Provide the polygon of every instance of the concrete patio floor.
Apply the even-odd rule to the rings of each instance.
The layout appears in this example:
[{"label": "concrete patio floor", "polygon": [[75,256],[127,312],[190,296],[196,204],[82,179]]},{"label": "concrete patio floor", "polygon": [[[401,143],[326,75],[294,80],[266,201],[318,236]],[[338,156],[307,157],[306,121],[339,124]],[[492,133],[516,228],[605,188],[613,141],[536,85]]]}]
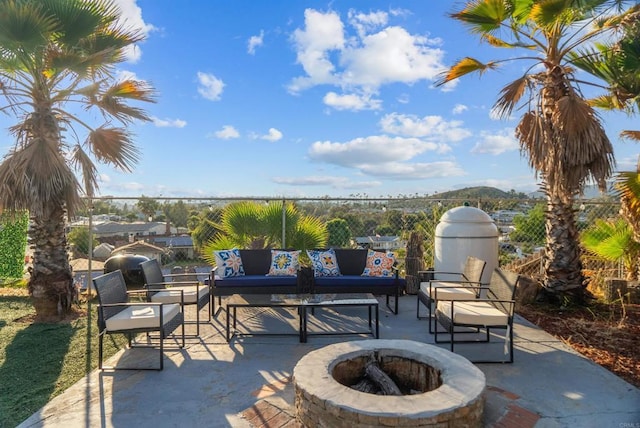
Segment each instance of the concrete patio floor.
[{"label": "concrete patio floor", "polygon": [[[332,343],[372,338],[362,335],[311,336],[307,343],[300,343],[295,335],[279,336],[237,335],[228,344],[225,339],[225,314],[223,310],[210,324],[201,325],[201,338],[188,340],[186,349],[165,351],[164,371],[142,371],[92,372],[22,423],[20,427],[289,427],[299,426],[294,419],[292,373],[297,362],[306,353]],[[484,425],[490,427],[597,427],[640,428],[640,390],[578,354],[564,344],[518,316],[514,330],[515,360],[514,364],[479,364],[487,383]],[[416,320],[416,296],[408,295],[400,298],[399,315],[391,313],[380,298],[380,338],[401,339],[433,343],[433,336],[427,333],[427,320]],[[292,312],[263,309],[238,310],[240,331],[294,333],[298,322]],[[311,323],[311,330],[331,330],[366,323],[366,309],[350,308],[338,313],[327,310],[319,311],[317,319]],[[151,355],[149,350],[127,350],[117,355],[107,363],[157,363],[157,353]],[[472,358],[480,353],[501,354],[503,342],[490,345],[473,344],[456,346],[456,353]],[[194,325],[187,325],[187,333],[196,331]],[[194,314],[186,313],[191,320]]]}]

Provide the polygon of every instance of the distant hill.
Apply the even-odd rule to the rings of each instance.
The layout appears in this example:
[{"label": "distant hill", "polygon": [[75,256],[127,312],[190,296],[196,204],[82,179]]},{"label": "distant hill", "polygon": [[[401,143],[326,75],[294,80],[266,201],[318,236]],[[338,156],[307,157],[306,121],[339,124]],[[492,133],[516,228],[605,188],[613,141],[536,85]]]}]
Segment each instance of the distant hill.
[{"label": "distant hill", "polygon": [[497,188],[484,186],[479,186],[477,187],[472,187],[451,191],[434,194],[430,197],[445,199],[471,199],[475,200],[480,199],[528,199],[527,195],[521,192],[506,192]]}]

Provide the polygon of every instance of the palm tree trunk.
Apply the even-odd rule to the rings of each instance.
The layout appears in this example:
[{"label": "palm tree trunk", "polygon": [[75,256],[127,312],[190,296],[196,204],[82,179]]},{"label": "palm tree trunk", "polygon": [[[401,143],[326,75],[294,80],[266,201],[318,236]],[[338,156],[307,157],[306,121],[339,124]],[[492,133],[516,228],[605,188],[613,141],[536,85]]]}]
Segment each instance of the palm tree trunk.
[{"label": "palm tree trunk", "polygon": [[38,317],[43,320],[61,319],[70,312],[72,305],[76,298],[77,291],[74,287],[72,273],[68,259],[64,217],[66,212],[63,207],[52,203],[41,216],[32,216],[29,231],[30,244],[34,251],[33,265],[28,286],[29,292]]},{"label": "palm tree trunk", "polygon": [[574,217],[573,198],[568,199],[552,194],[548,190],[547,197],[546,226],[547,241],[543,260],[544,266],[544,284],[546,289],[555,294],[570,291],[581,291],[584,280],[582,272],[581,251],[579,244],[579,235]]}]

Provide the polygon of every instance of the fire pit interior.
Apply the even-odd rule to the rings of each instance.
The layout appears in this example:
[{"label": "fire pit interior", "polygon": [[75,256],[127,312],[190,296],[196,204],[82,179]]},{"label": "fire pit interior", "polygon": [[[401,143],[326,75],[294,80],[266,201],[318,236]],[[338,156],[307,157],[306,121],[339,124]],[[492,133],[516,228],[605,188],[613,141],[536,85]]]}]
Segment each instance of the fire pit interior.
[{"label": "fire pit interior", "polygon": [[362,356],[337,363],[334,368],[332,374],[333,378],[341,384],[362,392],[380,395],[407,395],[423,393],[434,390],[442,384],[439,370],[429,365],[416,360],[390,355],[382,356],[375,350],[370,356]]},{"label": "fire pit interior", "polygon": [[486,385],[484,374],[466,359],[436,346],[407,340],[365,340],[333,344],[309,353],[300,360],[294,369],[294,378],[296,418],[306,427],[338,427],[411,426],[418,427],[441,426],[456,426],[481,427],[484,406],[483,393]]}]

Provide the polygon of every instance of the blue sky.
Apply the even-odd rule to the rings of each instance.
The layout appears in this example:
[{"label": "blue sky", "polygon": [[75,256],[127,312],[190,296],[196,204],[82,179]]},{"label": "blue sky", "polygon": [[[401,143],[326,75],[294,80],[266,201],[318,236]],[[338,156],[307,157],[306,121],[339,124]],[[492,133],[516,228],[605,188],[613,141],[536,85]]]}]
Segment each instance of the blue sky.
[{"label": "blue sky", "polygon": [[[501,121],[492,117],[491,108],[501,87],[523,73],[523,64],[514,63],[482,77],[468,76],[453,85],[437,88],[432,84],[440,72],[459,58],[470,55],[485,60],[505,57],[516,53],[483,46],[458,23],[446,16],[455,2],[414,0],[398,2],[353,0],[348,2],[261,0],[211,1],[193,0],[118,0],[128,24],[144,29],[147,39],[129,53],[129,60],[118,67],[119,74],[149,81],[158,90],[158,103],[145,106],[154,122],[134,124],[131,128],[142,156],[134,172],[126,174],[101,166],[100,195],[185,197],[264,196],[310,197],[323,196],[425,194],[481,185],[527,192],[538,189],[533,172],[521,156],[513,132],[519,117]],[[617,136],[622,129],[637,129],[638,121],[621,114],[602,114],[603,123],[614,146],[619,171],[636,168],[637,147]],[[6,142],[0,146],[5,153],[12,145],[10,135],[5,131]],[[3,115],[0,125],[4,131],[14,121]]]}]

